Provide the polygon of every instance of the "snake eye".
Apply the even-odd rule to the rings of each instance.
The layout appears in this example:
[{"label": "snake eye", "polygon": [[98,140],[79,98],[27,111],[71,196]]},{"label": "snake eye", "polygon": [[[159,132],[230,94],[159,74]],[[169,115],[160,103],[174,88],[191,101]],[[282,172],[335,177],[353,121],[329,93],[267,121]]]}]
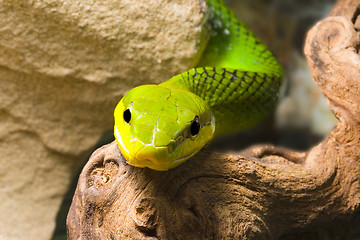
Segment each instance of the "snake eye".
[{"label": "snake eye", "polygon": [[196,116],[191,125],[190,130],[191,135],[194,136],[198,134],[200,130],[200,124],[198,118],[200,117]]},{"label": "snake eye", "polygon": [[123,116],[125,122],[128,123],[130,122],[131,118],[131,111],[128,109],[124,111]]}]

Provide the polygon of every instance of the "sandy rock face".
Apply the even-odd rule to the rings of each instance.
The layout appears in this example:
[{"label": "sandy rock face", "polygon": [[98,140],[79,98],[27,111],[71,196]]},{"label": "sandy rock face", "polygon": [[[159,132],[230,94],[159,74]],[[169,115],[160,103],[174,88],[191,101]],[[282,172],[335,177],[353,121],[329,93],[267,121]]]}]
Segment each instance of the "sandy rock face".
[{"label": "sandy rock face", "polygon": [[162,1],[150,0],[132,1],[126,0],[92,1],[46,0],[24,1],[6,0],[0,2],[0,156],[1,160],[0,175],[0,212],[0,235],[7,239],[49,239],[55,226],[55,217],[64,194],[74,174],[80,165],[79,161],[99,139],[104,132],[112,128],[113,120],[112,111],[124,92],[138,84],[162,82],[175,74],[184,71],[192,65],[199,54],[204,13],[206,9],[202,1]]}]

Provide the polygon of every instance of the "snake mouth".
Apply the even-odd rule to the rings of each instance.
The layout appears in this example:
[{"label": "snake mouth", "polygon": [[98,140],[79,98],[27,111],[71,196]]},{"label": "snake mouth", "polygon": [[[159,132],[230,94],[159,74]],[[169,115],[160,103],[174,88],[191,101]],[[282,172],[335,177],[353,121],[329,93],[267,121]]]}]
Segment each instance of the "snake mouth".
[{"label": "snake mouth", "polygon": [[[135,156],[126,146],[116,125],[114,131],[117,142],[120,147],[123,154],[122,154],[129,164],[134,166],[141,167],[147,167],[151,168],[155,170],[162,171],[175,167],[179,165],[196,154],[198,152],[192,152],[191,154],[181,157],[169,162],[164,161],[167,157],[167,159],[171,158],[171,153],[174,152],[169,149],[169,146],[157,147],[150,145],[146,145],[138,151],[137,150]],[[160,150],[162,148],[167,151],[163,153],[162,161],[161,159],[155,159],[155,156],[151,154],[151,152],[145,150],[146,147],[153,147],[153,150],[156,149]],[[141,152],[142,157],[138,156],[140,151]]]},{"label": "snake mouth", "polygon": [[120,133],[116,125],[114,127],[115,138],[116,137],[118,144],[120,144],[123,149],[128,155],[129,156],[131,156],[129,151],[125,145],[123,141]]},{"label": "snake mouth", "polygon": [[181,157],[172,161],[171,163],[180,163],[187,160],[188,159],[194,156],[197,152],[194,152],[186,156]]},{"label": "snake mouth", "polygon": [[171,161],[170,163],[166,161],[169,157],[169,150],[167,146],[157,147],[152,144],[145,144],[138,140],[135,141],[140,142],[142,146],[137,149],[128,149],[116,125],[114,127],[114,134],[123,156],[127,161],[131,165],[138,167],[148,167],[155,170],[160,171],[165,171],[171,168]]}]

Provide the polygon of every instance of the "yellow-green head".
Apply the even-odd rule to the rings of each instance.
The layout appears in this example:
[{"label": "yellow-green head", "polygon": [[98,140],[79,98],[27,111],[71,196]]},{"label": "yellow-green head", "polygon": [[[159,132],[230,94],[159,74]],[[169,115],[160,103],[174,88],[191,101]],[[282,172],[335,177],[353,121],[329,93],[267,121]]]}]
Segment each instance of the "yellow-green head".
[{"label": "yellow-green head", "polygon": [[207,143],[212,139],[215,131],[215,121],[212,113],[210,109],[203,99],[189,91],[172,89],[157,85],[144,85],[135,88],[129,91],[118,104],[114,113],[115,120],[114,135],[123,155],[130,164],[139,167],[146,167],[160,171],[164,171],[177,166],[184,162],[195,154]]}]

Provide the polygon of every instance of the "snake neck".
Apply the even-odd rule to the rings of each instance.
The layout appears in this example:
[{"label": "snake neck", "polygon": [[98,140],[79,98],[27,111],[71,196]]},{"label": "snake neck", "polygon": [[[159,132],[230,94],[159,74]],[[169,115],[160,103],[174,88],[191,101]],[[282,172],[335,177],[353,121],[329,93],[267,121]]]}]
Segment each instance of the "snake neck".
[{"label": "snake neck", "polygon": [[277,77],[281,76],[283,72],[282,67],[278,60],[273,54],[252,32],[248,30],[244,22],[239,21],[233,12],[224,5],[223,1],[215,0],[207,0],[210,16],[210,20],[208,21],[210,32],[209,30],[210,39],[205,49],[201,58],[196,66],[201,67],[214,66],[223,68],[227,68],[271,74]]},{"label": "snake neck", "polygon": [[208,0],[208,4],[210,12],[210,39],[196,68],[190,70],[174,77],[163,84],[181,89],[185,89],[199,96],[208,104],[214,115],[216,120],[216,127],[215,136],[234,131],[240,131],[251,127],[259,123],[274,107],[277,102],[278,94],[281,83],[281,77],[283,70],[278,60],[266,46],[250,31],[246,28],[245,24],[237,19],[233,12],[226,7],[222,1]]},{"label": "snake neck", "polygon": [[260,73],[248,71],[241,71],[236,69],[207,67],[194,68],[188,71],[178,75],[159,85],[163,86],[190,91],[200,97],[208,106],[211,110],[215,118],[216,125],[215,130],[215,136],[221,135],[230,132],[239,131],[250,128],[257,124],[266,117],[273,108],[277,101],[277,95],[280,85],[279,77],[272,74]]}]

